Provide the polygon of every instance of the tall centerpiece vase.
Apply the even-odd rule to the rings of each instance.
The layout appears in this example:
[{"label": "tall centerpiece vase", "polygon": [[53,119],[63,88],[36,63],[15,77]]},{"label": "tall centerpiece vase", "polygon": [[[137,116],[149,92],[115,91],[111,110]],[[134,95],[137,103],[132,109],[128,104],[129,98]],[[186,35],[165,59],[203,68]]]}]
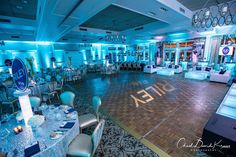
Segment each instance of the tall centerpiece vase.
[{"label": "tall centerpiece vase", "polygon": [[28,122],[28,125],[31,126],[32,132],[34,136],[36,139],[40,137],[39,128],[44,122],[45,121],[45,117],[41,115],[35,115],[31,117]]},{"label": "tall centerpiece vase", "polygon": [[72,57],[68,57],[68,67],[71,68],[72,68]]},{"label": "tall centerpiece vase", "polygon": [[34,58],[32,57],[28,58],[26,58],[27,61],[30,67],[31,71],[31,76],[34,76],[34,70],[33,66]]}]

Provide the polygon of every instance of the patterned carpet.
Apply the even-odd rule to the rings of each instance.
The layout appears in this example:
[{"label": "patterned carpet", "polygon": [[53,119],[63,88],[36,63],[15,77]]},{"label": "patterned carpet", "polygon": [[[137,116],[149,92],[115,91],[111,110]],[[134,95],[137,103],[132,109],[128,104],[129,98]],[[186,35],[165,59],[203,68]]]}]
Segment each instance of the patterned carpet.
[{"label": "patterned carpet", "polygon": [[[159,157],[159,156],[145,146],[131,135],[123,129],[117,125],[105,115],[100,115],[100,117],[106,121],[102,138],[97,150],[94,156],[97,157],[145,157],[143,156],[150,157]],[[77,103],[75,106],[76,110],[77,110],[79,115],[82,115],[88,113],[93,113],[93,111],[91,107],[87,104],[83,104]],[[86,134],[91,135],[95,127],[91,127],[83,130],[85,131],[82,131]],[[75,101],[78,102],[80,101]]]}]

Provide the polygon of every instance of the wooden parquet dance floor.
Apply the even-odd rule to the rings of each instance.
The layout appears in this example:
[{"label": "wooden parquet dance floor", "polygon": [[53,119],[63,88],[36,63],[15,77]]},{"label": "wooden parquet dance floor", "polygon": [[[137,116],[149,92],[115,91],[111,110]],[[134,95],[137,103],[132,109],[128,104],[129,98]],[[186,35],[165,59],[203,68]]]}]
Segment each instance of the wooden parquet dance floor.
[{"label": "wooden parquet dance floor", "polygon": [[[216,110],[218,107],[228,89],[228,87],[224,84],[214,83],[207,81],[199,81],[184,79],[181,74],[169,77],[165,76],[159,76],[155,74],[145,74],[141,72],[122,72],[115,76],[109,76],[103,77],[99,74],[88,74],[87,79],[77,84],[70,84],[67,88],[74,91],[78,95],[80,103],[89,103],[93,95],[99,95],[102,99],[102,109],[112,117],[116,119],[121,123],[134,132],[139,135],[140,140],[144,139],[147,140],[173,157],[190,156],[196,156],[196,151],[189,148],[180,148],[184,140],[187,145],[195,142],[201,137],[203,129],[209,118]],[[181,138],[183,140],[178,143]]]}]

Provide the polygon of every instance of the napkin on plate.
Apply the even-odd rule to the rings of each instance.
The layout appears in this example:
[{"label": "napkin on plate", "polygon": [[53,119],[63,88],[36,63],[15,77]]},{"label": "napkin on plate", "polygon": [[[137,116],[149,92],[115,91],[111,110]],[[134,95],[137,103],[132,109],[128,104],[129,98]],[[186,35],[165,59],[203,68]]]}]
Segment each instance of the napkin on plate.
[{"label": "napkin on plate", "polygon": [[64,111],[65,114],[68,114],[75,111],[75,109],[71,108],[69,109]]},{"label": "napkin on plate", "polygon": [[33,144],[29,146],[24,149],[25,157],[29,157],[41,151],[40,150],[40,149],[38,141]]},{"label": "napkin on plate", "polygon": [[60,126],[60,128],[70,129],[74,126],[75,122],[69,122],[65,123],[65,124]]},{"label": "napkin on plate", "polygon": [[57,103],[58,104],[54,104],[55,107],[57,107],[61,105]]}]

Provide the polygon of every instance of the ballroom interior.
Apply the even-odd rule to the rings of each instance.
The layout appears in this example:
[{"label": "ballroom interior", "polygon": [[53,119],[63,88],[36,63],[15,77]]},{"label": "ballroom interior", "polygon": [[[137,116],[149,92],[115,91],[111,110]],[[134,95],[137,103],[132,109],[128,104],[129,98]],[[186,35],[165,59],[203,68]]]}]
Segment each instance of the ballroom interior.
[{"label": "ballroom interior", "polygon": [[1,0],[0,5],[0,157],[69,157],[73,156],[92,157],[127,157],[131,156],[144,157],[236,157],[236,20],[236,0],[96,0]]}]

